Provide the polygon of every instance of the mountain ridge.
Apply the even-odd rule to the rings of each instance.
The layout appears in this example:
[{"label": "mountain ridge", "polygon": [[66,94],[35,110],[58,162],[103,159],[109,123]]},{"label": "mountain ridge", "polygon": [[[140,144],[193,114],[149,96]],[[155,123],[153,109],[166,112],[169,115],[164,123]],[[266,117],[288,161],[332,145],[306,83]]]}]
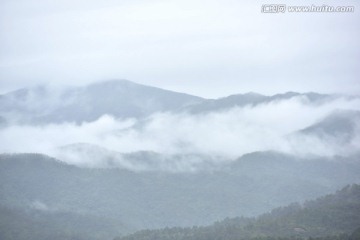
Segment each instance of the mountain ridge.
[{"label": "mountain ridge", "polygon": [[[137,229],[142,228],[157,228],[167,226],[188,226],[209,224],[214,221],[227,217],[244,216],[254,216],[278,206],[284,205],[296,201],[301,201],[328,193],[347,184],[360,182],[360,162],[330,161],[323,159],[308,161],[299,161],[295,159],[290,159],[285,155],[279,155],[280,160],[265,153],[240,158],[238,164],[213,170],[197,172],[173,172],[155,171],[135,172],[123,169],[94,169],[82,168],[60,162],[46,156],[37,154],[26,154],[0,155],[0,205],[23,208],[28,208],[35,200],[52,209],[111,217],[127,224]],[[94,209],[93,206],[102,206]]]},{"label": "mountain ridge", "polygon": [[0,95],[0,115],[8,122],[14,121],[24,124],[38,124],[72,122],[78,123],[93,121],[105,114],[111,115],[117,118],[137,118],[146,117],[157,112],[185,112],[193,114],[214,111],[221,111],[235,107],[254,106],[261,104],[290,99],[296,97],[302,97],[311,104],[321,104],[327,101],[331,101],[342,96],[338,95],[321,94],[309,92],[305,93],[289,92],[267,96],[252,92],[241,94],[234,94],[229,96],[216,99],[207,99],[192,95],[145,85],[126,80],[113,80],[94,82],[85,86],[57,88],[53,86],[39,85],[36,87],[24,88]]},{"label": "mountain ridge", "polygon": [[82,87],[72,87],[61,90],[52,90],[42,86],[32,89],[21,89],[2,96],[0,100],[0,111],[10,116],[15,114],[19,119],[20,122],[31,123],[39,123],[84,122],[93,121],[106,114],[119,118],[143,117],[156,112],[173,110],[203,99],[201,98],[187,94],[164,90],[159,88],[138,84],[124,80],[113,80],[103,82],[95,83]]}]

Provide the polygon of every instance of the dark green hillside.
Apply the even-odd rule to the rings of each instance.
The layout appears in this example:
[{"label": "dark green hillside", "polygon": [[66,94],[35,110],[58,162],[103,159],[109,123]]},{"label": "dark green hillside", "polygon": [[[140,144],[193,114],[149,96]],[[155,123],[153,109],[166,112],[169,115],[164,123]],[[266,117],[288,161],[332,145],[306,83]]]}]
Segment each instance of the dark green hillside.
[{"label": "dark green hillside", "polygon": [[148,240],[152,239],[163,240],[203,240],[213,240],[266,239],[300,239],[312,237],[318,239],[350,239],[348,235],[352,233],[351,239],[358,239],[360,220],[360,185],[352,185],[344,188],[334,194],[319,198],[314,201],[309,201],[302,205],[294,204],[284,207],[275,209],[270,213],[262,215],[254,219],[247,219],[241,218],[227,219],[207,227],[179,228],[169,228],[158,230],[144,230],[122,238],[117,238],[117,240]]}]

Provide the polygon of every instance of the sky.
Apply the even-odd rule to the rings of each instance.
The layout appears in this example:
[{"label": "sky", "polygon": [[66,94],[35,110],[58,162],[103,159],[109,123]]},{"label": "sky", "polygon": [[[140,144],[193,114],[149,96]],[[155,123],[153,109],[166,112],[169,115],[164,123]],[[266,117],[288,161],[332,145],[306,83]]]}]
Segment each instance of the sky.
[{"label": "sky", "polygon": [[[257,92],[264,94],[273,94],[287,91],[360,94],[360,3],[356,1],[341,1],[341,6],[355,6],[355,13],[261,13],[262,4],[282,3],[267,1],[210,0],[105,0],[101,1],[89,0],[66,0],[58,1],[36,0],[0,0],[0,93],[36,84],[75,85],[84,85],[91,82],[112,79],[125,79],[139,83],[209,98],[216,98],[236,93]],[[312,5],[321,6],[325,2],[316,0],[306,1],[284,1],[289,6],[293,4],[304,6]],[[325,1],[328,6],[339,6],[339,1]]]}]

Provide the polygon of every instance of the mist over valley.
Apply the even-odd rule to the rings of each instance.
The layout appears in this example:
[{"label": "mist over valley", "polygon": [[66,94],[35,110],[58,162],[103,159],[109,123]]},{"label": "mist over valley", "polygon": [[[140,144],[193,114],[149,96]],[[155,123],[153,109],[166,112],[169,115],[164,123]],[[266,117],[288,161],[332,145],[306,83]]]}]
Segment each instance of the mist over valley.
[{"label": "mist over valley", "polygon": [[[38,86],[7,93],[0,97],[0,115],[2,120],[0,132],[1,149],[0,162],[0,201],[4,218],[2,228],[5,235],[14,230],[17,239],[23,239],[18,229],[20,222],[7,227],[8,220],[24,216],[23,221],[39,239],[44,239],[53,232],[61,232],[58,239],[104,239],[132,233],[137,230],[176,227],[205,226],[226,218],[244,217],[252,218],[276,208],[296,202],[301,203],[333,192],[347,185],[360,182],[360,130],[360,98],[356,96],[290,92],[268,96],[252,93],[239,94],[217,99],[206,99],[190,95],[147,86],[123,80],[112,80],[81,87],[57,87]],[[46,226],[46,231],[33,227],[38,224]]]}]

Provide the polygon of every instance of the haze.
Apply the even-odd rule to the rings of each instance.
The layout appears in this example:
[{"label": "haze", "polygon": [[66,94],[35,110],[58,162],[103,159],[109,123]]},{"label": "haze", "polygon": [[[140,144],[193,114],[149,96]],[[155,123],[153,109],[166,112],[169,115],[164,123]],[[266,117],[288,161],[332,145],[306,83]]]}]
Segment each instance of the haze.
[{"label": "haze", "polygon": [[[359,76],[360,36],[360,18],[358,1],[341,1],[342,5],[355,6],[355,13],[309,13],[261,14],[261,5],[269,2],[240,1],[228,0],[192,1],[186,0],[116,1],[110,0],[98,1],[68,0],[58,1],[32,0],[2,0],[0,6],[0,92],[4,93],[9,91],[39,83],[68,84],[82,85],[99,80],[118,78],[128,79],[140,83],[200,96],[215,98],[235,93],[254,91],[266,94],[273,94],[290,90],[302,92],[309,91],[328,93],[338,92],[356,94],[360,92]],[[297,1],[296,5],[323,5],[323,1]],[[326,4],[337,6],[339,1],[326,1]]]},{"label": "haze", "polygon": [[[0,0],[0,240],[200,240],[241,240],[290,239],[347,240],[360,238],[360,60],[360,2],[355,0],[337,1],[304,0],[283,2],[223,0]],[[262,4],[285,4],[289,6],[354,6],[354,12],[308,12],[262,13]]]}]

